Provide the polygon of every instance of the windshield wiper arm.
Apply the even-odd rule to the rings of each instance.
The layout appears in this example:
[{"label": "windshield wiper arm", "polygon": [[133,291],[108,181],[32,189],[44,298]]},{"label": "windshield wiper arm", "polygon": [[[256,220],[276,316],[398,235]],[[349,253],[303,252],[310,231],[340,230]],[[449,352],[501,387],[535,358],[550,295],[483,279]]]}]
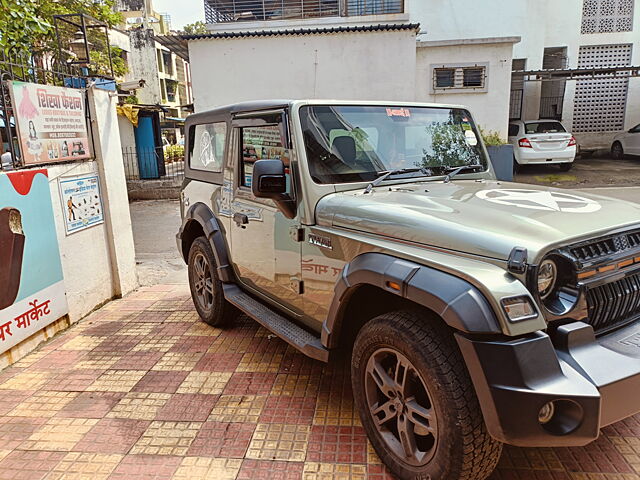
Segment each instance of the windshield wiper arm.
[{"label": "windshield wiper arm", "polygon": [[480,168],[484,169],[484,166],[480,164],[471,164],[469,165],[464,165],[457,167],[450,167],[453,169],[445,176],[444,181],[444,183],[449,183],[453,177],[462,171],[467,170],[476,170]]},{"label": "windshield wiper arm", "polygon": [[373,188],[379,185],[390,176],[393,175],[407,173],[420,172],[426,175],[431,175],[427,168],[422,167],[420,168],[410,168],[394,169],[386,171],[377,172],[380,176],[368,184],[363,194],[367,194],[371,192]]}]

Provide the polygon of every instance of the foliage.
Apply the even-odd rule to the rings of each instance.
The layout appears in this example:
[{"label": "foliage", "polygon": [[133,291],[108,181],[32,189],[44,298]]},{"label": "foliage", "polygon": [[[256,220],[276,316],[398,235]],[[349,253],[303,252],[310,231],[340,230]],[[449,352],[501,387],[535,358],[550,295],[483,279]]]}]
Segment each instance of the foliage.
[{"label": "foliage", "polygon": [[432,144],[430,150],[423,149],[423,154],[422,161],[416,164],[420,167],[428,167],[453,166],[478,163],[479,155],[475,147],[470,146],[460,126],[447,122],[436,122],[426,127],[427,133],[431,138]]},{"label": "foliage", "polygon": [[169,162],[183,160],[184,158],[184,145],[169,145],[164,148],[165,161]]},{"label": "foliage", "polygon": [[481,128],[479,128],[485,146],[498,146],[503,145],[508,143],[502,138],[498,132],[489,130],[486,131]]},{"label": "foliage", "polygon": [[197,21],[197,22],[190,24],[185,25],[183,31],[186,34],[190,35],[207,34],[207,29],[205,23],[201,21]]},{"label": "foliage", "polygon": [[[0,49],[10,55],[32,55],[37,56],[43,53],[50,54],[57,58],[57,40],[54,25],[53,15],[61,14],[72,14],[83,13],[105,23],[110,27],[122,22],[122,15],[114,10],[115,0],[0,0]],[[60,35],[72,41],[75,27],[70,26],[60,29]],[[95,58],[99,63],[97,68],[101,69],[108,65],[108,56],[104,54]],[[89,37],[89,41],[94,43],[92,37],[99,32],[93,32]],[[99,45],[95,45],[95,49],[100,50]]]},{"label": "foliage", "polygon": [[[107,53],[106,50],[96,50],[90,51],[90,73],[93,75],[110,76],[111,72],[109,66],[109,62]],[[123,77],[128,71],[128,66],[122,55],[123,50],[115,46],[111,46],[110,49],[113,68],[113,73],[114,77],[119,78]]]},{"label": "foliage", "polygon": [[137,96],[135,95],[130,95],[124,98],[123,104],[139,104],[139,100]]}]

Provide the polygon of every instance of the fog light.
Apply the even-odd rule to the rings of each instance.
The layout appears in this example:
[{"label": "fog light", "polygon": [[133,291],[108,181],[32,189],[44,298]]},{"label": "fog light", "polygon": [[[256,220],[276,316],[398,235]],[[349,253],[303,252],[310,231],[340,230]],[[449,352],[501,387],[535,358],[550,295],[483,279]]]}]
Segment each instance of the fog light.
[{"label": "fog light", "polygon": [[540,424],[547,424],[553,417],[555,413],[555,407],[553,402],[548,402],[541,408],[538,414],[538,420]]}]

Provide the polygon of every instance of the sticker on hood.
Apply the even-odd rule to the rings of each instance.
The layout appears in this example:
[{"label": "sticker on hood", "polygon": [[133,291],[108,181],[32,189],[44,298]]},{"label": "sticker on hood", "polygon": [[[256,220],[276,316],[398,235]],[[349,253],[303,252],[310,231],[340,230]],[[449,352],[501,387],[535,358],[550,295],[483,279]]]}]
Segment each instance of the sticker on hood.
[{"label": "sticker on hood", "polygon": [[477,197],[494,203],[536,210],[565,212],[570,213],[590,213],[598,211],[601,207],[600,203],[593,200],[572,194],[551,191],[520,189],[492,189],[488,190],[483,190],[476,193]]}]

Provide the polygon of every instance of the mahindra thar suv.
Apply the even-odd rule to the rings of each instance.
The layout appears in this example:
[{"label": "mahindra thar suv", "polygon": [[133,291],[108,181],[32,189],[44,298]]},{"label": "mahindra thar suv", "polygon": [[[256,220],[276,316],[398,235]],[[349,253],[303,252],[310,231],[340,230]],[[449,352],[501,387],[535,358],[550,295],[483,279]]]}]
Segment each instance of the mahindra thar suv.
[{"label": "mahindra thar suv", "polygon": [[444,480],[486,478],[496,466],[503,443],[520,446],[582,446],[596,439],[601,428],[640,411],[640,205],[567,190],[497,181],[476,125],[466,107],[409,103],[315,101],[246,102],[192,115],[186,121],[187,160],[181,198],[182,225],[176,238],[187,267],[196,312],[210,325],[221,326],[244,313],[308,356],[326,363],[339,349],[350,354],[354,400],[369,438],[380,458],[400,478]]}]

